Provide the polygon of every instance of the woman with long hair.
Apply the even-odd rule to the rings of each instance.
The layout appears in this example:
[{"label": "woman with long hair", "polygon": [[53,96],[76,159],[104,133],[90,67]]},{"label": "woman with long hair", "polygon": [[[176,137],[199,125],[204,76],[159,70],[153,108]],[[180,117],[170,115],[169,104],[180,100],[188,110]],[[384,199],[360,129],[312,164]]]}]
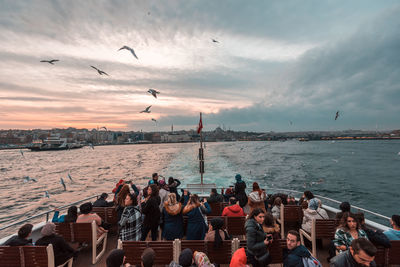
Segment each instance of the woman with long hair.
[{"label": "woman with long hair", "polygon": [[271,213],[267,212],[266,211],[264,222],[262,226],[264,231],[268,236],[268,234],[272,235],[273,239],[280,239],[281,234],[280,232],[280,228],[279,224],[276,223],[274,218]]},{"label": "woman with long hair", "polygon": [[167,199],[163,204],[162,217],[162,221],[164,225],[163,227],[162,236],[164,239],[169,240],[181,239],[184,235],[183,230],[183,219],[181,211],[182,211],[182,203],[178,202],[175,193],[169,193]]},{"label": "woman with long hair", "polygon": [[335,233],[335,237],[333,241],[336,248],[340,253],[345,251],[350,248],[351,243],[354,239],[363,238],[368,238],[364,230],[361,229],[356,217],[355,214],[349,212],[345,212],[341,220],[340,225],[337,229]]},{"label": "woman with long hair", "polygon": [[266,196],[265,192],[261,190],[257,182],[254,182],[253,185],[253,190],[248,196],[248,203],[250,207],[250,214],[251,212],[251,211],[257,208],[261,208],[264,212],[265,213],[266,212],[265,205],[264,201],[266,200]]},{"label": "woman with long hair", "polygon": [[218,248],[222,246],[222,241],[225,240],[229,240],[230,238],[229,234],[223,229],[224,225],[224,222],[222,218],[218,217],[217,218],[213,218],[210,222],[208,233],[206,235],[204,240],[209,241],[213,241],[215,246],[213,247]]},{"label": "woman with long hair", "polygon": [[158,228],[160,220],[160,211],[159,207],[161,200],[159,196],[159,192],[157,184],[151,184],[147,189],[147,196],[142,202],[142,213],[145,215],[143,223],[141,241],[145,241],[148,233],[151,231],[151,235],[152,241],[156,241],[157,239]]},{"label": "woman with long hair", "polygon": [[116,199],[116,207],[118,219],[118,222],[121,218],[121,216],[125,207],[125,200],[126,196],[130,193],[128,184],[124,184],[118,193]]},{"label": "woman with long hair", "polygon": [[272,242],[272,237],[267,235],[263,230],[262,225],[264,223],[265,215],[264,211],[259,208],[252,210],[245,224],[247,244],[247,248],[248,262],[255,267],[259,267],[268,265],[271,260],[268,250],[267,246]]},{"label": "woman with long hair", "polygon": [[205,215],[211,212],[211,210],[206,198],[203,199],[201,204],[198,195],[194,194],[189,196],[187,191],[184,191],[184,204],[186,204],[182,211],[183,215],[188,215],[188,221],[186,235],[186,240],[204,240],[207,229],[206,219]]},{"label": "woman with long hair", "polygon": [[121,216],[121,218],[118,224],[120,228],[119,234],[119,238],[123,241],[139,241],[141,237],[142,221],[142,215],[138,207],[137,198],[134,194],[129,193],[126,197],[124,202],[125,207]]},{"label": "woman with long hair", "polygon": [[59,218],[59,210],[55,209],[54,215],[52,219],[52,222],[59,222],[57,223],[66,222],[76,222],[76,221],[78,217],[78,211],[77,206],[73,206],[69,207],[66,215],[61,215]]}]

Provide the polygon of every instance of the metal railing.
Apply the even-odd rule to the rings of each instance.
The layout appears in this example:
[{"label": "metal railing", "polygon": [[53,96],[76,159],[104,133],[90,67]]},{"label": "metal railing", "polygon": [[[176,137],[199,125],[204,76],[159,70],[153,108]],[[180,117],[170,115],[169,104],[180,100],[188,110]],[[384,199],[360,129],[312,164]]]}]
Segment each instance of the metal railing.
[{"label": "metal railing", "polygon": [[[46,221],[50,220],[49,219],[49,214],[55,211],[53,209],[35,215],[24,219],[19,221],[14,222],[5,226],[1,227],[0,230],[1,231],[19,224],[30,221],[39,217],[46,215]],[[88,200],[91,199],[96,198],[100,195],[94,195],[96,196],[91,196],[66,205],[61,206],[56,209],[61,210],[71,207],[69,206],[72,206]]]}]

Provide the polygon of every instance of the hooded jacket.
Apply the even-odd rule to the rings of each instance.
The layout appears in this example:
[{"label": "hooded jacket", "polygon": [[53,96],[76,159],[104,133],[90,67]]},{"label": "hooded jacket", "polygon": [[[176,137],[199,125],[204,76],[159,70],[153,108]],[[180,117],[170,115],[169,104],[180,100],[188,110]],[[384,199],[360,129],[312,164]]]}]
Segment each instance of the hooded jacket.
[{"label": "hooded jacket", "polygon": [[311,232],[312,222],[313,219],[328,219],[329,217],[324,209],[319,208],[316,210],[312,210],[314,209],[307,208],[304,212],[303,220],[302,225],[302,229],[303,229],[309,233]]},{"label": "hooded jacket", "polygon": [[[354,260],[354,259],[349,250],[347,250],[347,251],[336,256],[330,260],[330,266],[333,267],[359,267],[364,266],[359,264]],[[371,267],[375,267],[376,265],[377,264],[373,261],[372,261],[369,266]]]},{"label": "hooded jacket", "polygon": [[284,249],[283,256],[283,266],[286,267],[304,267],[302,258],[304,257],[308,257],[311,255],[307,248],[302,245],[298,246],[292,250],[286,249]]},{"label": "hooded jacket", "polygon": [[264,200],[265,202],[266,198],[265,192],[261,192],[261,195],[259,191],[252,191],[248,196],[248,203],[251,209],[250,208],[250,213],[253,209],[260,208],[266,212],[265,207]]},{"label": "hooded jacket", "polygon": [[242,208],[237,204],[236,204],[229,206],[225,207],[222,213],[222,216],[237,217],[246,216]]},{"label": "hooded jacket", "polygon": [[268,253],[267,247],[264,242],[266,235],[263,230],[260,224],[259,225],[255,219],[248,219],[245,224],[246,233],[247,245],[247,250],[249,254],[260,257]]}]

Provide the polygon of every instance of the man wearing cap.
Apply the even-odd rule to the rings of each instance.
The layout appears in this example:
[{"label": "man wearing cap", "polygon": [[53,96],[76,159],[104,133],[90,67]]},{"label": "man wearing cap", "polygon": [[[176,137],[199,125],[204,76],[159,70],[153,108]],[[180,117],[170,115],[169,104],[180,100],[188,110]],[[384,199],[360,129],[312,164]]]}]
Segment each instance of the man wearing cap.
[{"label": "man wearing cap", "polygon": [[386,230],[384,233],[388,238],[390,240],[400,240],[400,215],[392,215],[391,219],[390,220],[390,224],[392,225],[393,229]]},{"label": "man wearing cap", "polygon": [[64,263],[71,258],[77,255],[77,252],[72,248],[69,245],[64,239],[64,238],[56,234],[55,230],[56,228],[55,224],[49,221],[41,230],[42,237],[36,241],[36,246],[47,246],[52,243],[53,249],[55,262],[55,266],[58,266]]}]

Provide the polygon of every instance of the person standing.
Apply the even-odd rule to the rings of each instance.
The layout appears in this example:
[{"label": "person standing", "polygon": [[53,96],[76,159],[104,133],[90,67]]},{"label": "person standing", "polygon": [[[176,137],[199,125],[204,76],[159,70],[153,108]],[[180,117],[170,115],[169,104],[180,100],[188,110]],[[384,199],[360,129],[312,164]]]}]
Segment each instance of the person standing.
[{"label": "person standing", "polygon": [[164,207],[162,211],[162,219],[164,226],[163,225],[162,237],[167,240],[171,240],[180,239],[184,236],[183,229],[183,219],[181,211],[182,211],[182,204],[176,200],[176,194],[169,192],[167,201],[164,202]]},{"label": "person standing", "polygon": [[235,178],[236,180],[235,187],[235,197],[239,202],[240,207],[243,208],[248,202],[248,198],[245,191],[246,187],[246,183],[242,180],[242,178],[240,174],[236,174]]},{"label": "person standing", "polygon": [[138,241],[141,239],[142,223],[142,215],[137,205],[137,197],[134,195],[129,193],[126,197],[125,202],[125,207],[122,214],[121,218],[118,224],[120,228],[119,238],[123,241]]},{"label": "person standing", "polygon": [[253,267],[259,267],[268,265],[271,261],[271,259],[267,246],[272,242],[272,238],[268,238],[263,230],[262,225],[265,218],[265,214],[263,210],[259,208],[252,210],[245,224],[247,244],[247,259],[249,263],[253,265]]},{"label": "person standing", "polygon": [[151,231],[151,235],[152,241],[156,241],[157,239],[158,228],[160,220],[160,211],[159,207],[161,200],[160,201],[158,186],[155,184],[151,184],[147,189],[147,198],[143,199],[141,204],[142,208],[142,213],[145,215],[143,223],[141,241],[145,241],[148,233]]}]

